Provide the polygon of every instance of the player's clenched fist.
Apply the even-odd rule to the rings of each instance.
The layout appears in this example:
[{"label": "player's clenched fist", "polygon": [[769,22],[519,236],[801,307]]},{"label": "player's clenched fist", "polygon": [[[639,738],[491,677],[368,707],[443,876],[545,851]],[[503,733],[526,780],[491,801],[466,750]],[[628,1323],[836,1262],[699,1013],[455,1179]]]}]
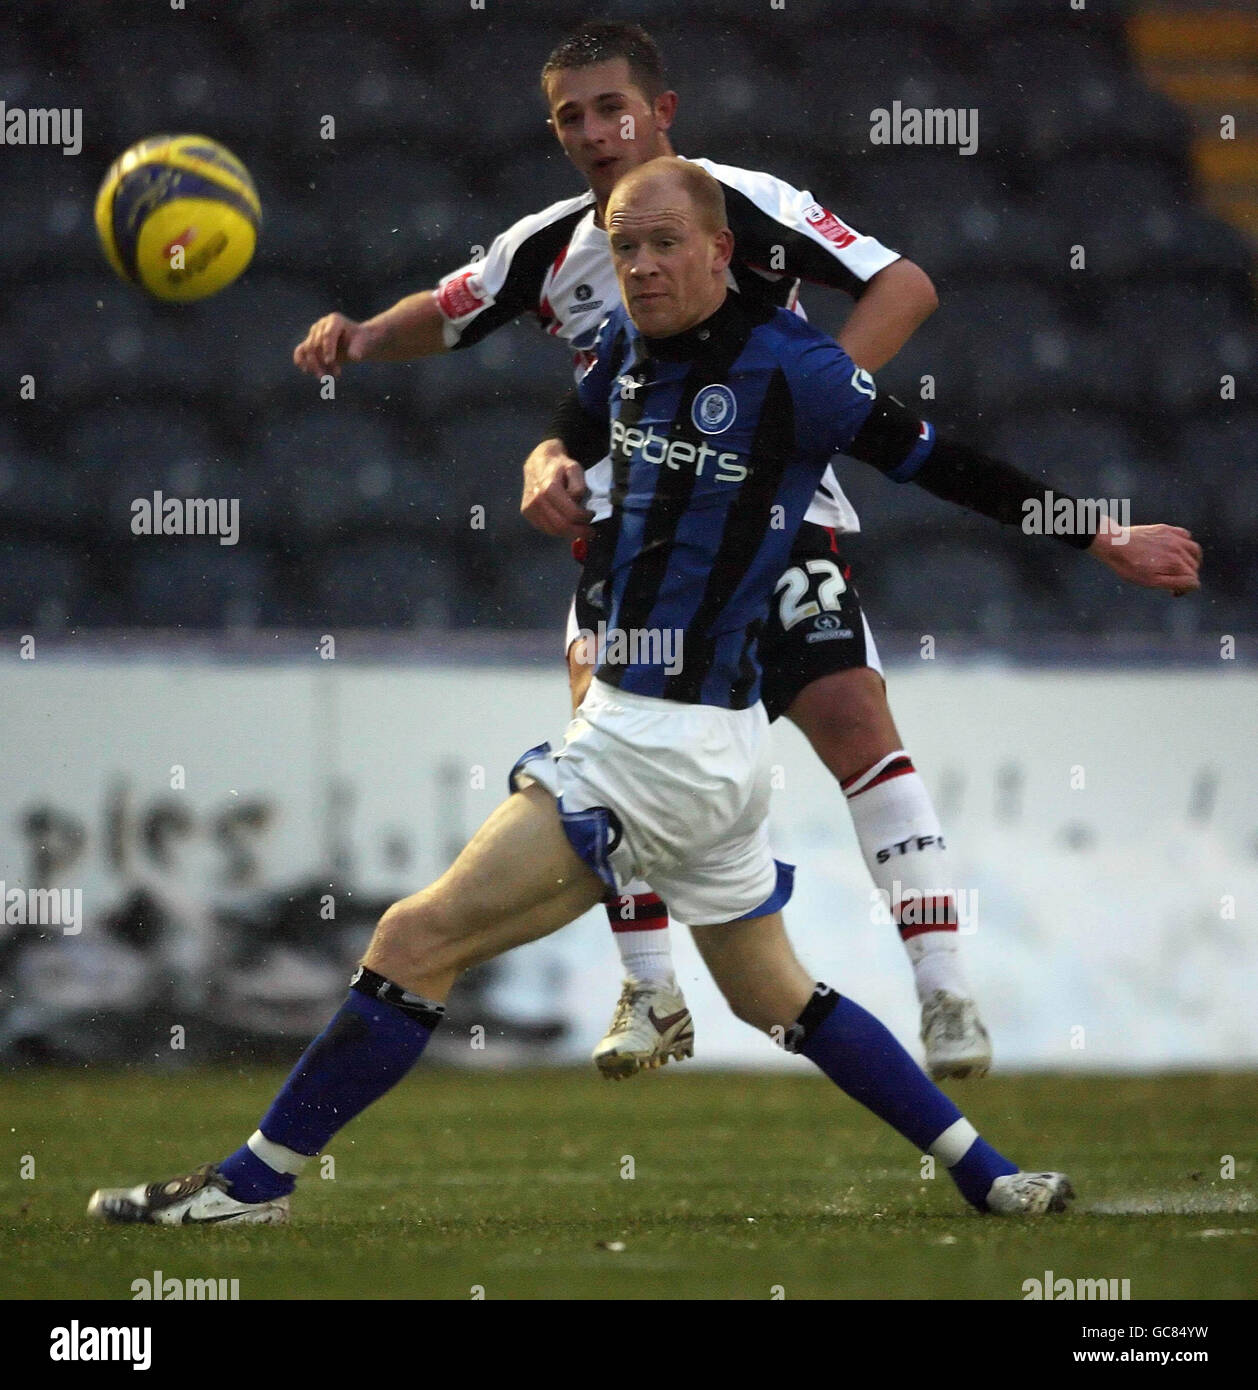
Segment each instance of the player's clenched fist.
[{"label": "player's clenched fist", "polygon": [[1146,587],[1168,590],[1178,596],[1200,588],[1198,573],[1202,558],[1202,549],[1185,528],[1161,524],[1123,528],[1109,525],[1096,536],[1090,550],[1124,580]]},{"label": "player's clenched fist", "polygon": [[589,539],[589,524],[594,514],[584,505],[587,492],[583,467],[567,455],[559,440],[549,439],[536,446],[525,461],[521,513],[530,523],[545,534],[572,539]]},{"label": "player's clenched fist", "polygon": [[302,370],[314,376],[326,375],[339,376],[342,363],[363,361],[369,354],[374,343],[375,333],[368,325],[354,321],[339,313],[333,313],[317,321],[310,329],[305,339],[294,350],[294,363]]}]

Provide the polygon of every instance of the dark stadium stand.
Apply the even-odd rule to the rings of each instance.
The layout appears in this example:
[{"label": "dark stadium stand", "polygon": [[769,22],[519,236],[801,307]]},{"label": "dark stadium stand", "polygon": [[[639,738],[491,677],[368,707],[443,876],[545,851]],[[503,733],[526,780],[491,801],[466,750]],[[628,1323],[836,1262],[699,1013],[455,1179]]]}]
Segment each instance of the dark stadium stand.
[{"label": "dark stadium stand", "polygon": [[[517,217],[582,189],[545,127],[536,74],[555,37],[586,10],[565,0],[529,4],[526,17],[439,17],[404,0],[268,1],[173,17],[137,0],[117,0],[105,29],[85,6],[35,20],[0,19],[0,75],[8,104],[84,106],[83,154],[7,149],[0,169],[0,376],[38,383],[0,437],[0,626],[55,631],[69,624],[205,628],[275,624],[521,628],[559,624],[573,573],[566,546],[531,533],[518,516],[519,466],[568,378],[564,353],[516,326],[465,352],[420,364],[347,370],[332,401],[291,366],[291,350],[314,319],[335,308],[364,318],[459,265]],[[841,31],[821,0],[724,23],[719,8],[639,0],[601,7],[653,28],[682,96],[677,150],[779,172],[927,269],[942,306],[881,377],[912,402],[933,382],[923,410],[942,426],[1087,495],[1131,495],[1135,517],[1191,524],[1209,545],[1206,594],[1175,606],[1116,592],[1096,566],[966,517],[911,488],[895,488],[844,464],[866,527],[858,552],[873,621],[885,629],[960,631],[995,642],[1011,623],[1088,632],[1250,625],[1258,545],[1258,417],[1250,400],[1256,351],[1252,250],[1238,232],[1206,211],[1193,175],[1189,124],[1180,108],[1145,84],[1127,46],[1128,4],[1090,3],[1085,32],[1059,0],[846,0]],[[265,215],[257,261],[238,286],[201,305],[159,306],[114,280],[96,248],[91,209],[99,176],[122,149],[145,134],[181,129],[213,133],[247,162],[259,186]],[[130,499],[191,489],[241,498],[242,543],[182,548],[128,533]],[[978,153],[870,145],[868,113],[893,101],[980,108]],[[836,331],[849,301],[815,287],[804,294],[811,320]],[[321,139],[320,119],[335,113],[335,140]],[[486,508],[485,531],[469,528],[474,506]]]}]

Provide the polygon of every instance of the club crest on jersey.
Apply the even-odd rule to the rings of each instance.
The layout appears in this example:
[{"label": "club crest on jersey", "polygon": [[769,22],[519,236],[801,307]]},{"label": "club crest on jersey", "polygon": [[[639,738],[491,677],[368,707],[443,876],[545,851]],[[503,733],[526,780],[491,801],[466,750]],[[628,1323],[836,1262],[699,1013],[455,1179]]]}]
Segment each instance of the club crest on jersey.
[{"label": "club crest on jersey", "polygon": [[691,418],[696,428],[706,434],[717,434],[726,431],[734,422],[737,412],[736,398],[729,387],[719,384],[711,384],[701,389],[696,396],[692,407]]}]

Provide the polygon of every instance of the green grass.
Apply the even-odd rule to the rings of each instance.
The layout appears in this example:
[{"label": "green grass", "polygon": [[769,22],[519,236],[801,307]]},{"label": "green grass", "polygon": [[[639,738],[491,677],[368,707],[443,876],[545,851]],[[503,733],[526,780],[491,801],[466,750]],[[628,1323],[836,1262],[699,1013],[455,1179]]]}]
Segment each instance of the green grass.
[{"label": "green grass", "polygon": [[[1074,1177],[1080,1200],[1068,1216],[1019,1222],[981,1217],[965,1209],[946,1175],[922,1181],[919,1157],[902,1141],[816,1076],[741,1076],[674,1068],[612,1086],[588,1072],[458,1073],[421,1070],[333,1142],[334,1180],[311,1168],[295,1200],[294,1225],[279,1230],[108,1228],[87,1223],[83,1206],[92,1188],[164,1177],[226,1152],[252,1131],[282,1072],[31,1072],[0,1078],[0,1248],[0,1298],[131,1298],[131,1280],[152,1275],[239,1278],[241,1298],[469,1298],[478,1284],[489,1298],[770,1298],[778,1285],[788,1298],[1022,1298],[1022,1281],[1051,1269],[1059,1276],[1130,1278],[1133,1298],[1249,1298],[1258,1284],[1258,1175],[1254,1162],[1258,1075],[1121,1078],[995,1077],[953,1092],[986,1136],[1028,1166],[1060,1166]],[[19,1178],[22,1155],[34,1156],[35,1177]],[[1221,1178],[1222,1158],[1235,1156],[1236,1178]],[[633,1157],[634,1178],[620,1176],[625,1155]]]}]

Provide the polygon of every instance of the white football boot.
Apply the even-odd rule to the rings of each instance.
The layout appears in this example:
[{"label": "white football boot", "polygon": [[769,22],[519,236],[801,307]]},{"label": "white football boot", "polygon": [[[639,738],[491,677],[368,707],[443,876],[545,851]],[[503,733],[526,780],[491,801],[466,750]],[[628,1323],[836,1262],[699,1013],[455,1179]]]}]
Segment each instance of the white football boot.
[{"label": "white football boot", "polygon": [[661,1067],[671,1058],[680,1060],[694,1056],[694,1020],[676,983],[641,982],[626,979],[607,1034],[592,1052],[593,1061],[604,1077],[618,1080],[631,1076],[640,1070]]},{"label": "white football boot", "polygon": [[228,1184],[213,1164],[207,1164],[190,1173],[169,1180],[128,1188],[100,1189],[93,1193],[87,1208],[88,1215],[107,1222],[183,1225],[194,1224],[286,1224],[289,1217],[289,1198],[285,1196],[262,1203],[247,1203],[236,1200],[227,1193]]},{"label": "white football boot", "polygon": [[926,1069],[935,1081],[951,1078],[982,1077],[988,1072],[992,1059],[992,1050],[989,1036],[972,1001],[943,990],[936,990],[924,1003],[922,1009],[921,1038],[925,1046]]},{"label": "white football boot", "polygon": [[1065,1212],[1068,1203],[1075,1195],[1071,1182],[1065,1174],[1053,1172],[1018,1172],[995,1179],[986,1198],[987,1211],[999,1215],[1037,1215],[1049,1212]]}]

